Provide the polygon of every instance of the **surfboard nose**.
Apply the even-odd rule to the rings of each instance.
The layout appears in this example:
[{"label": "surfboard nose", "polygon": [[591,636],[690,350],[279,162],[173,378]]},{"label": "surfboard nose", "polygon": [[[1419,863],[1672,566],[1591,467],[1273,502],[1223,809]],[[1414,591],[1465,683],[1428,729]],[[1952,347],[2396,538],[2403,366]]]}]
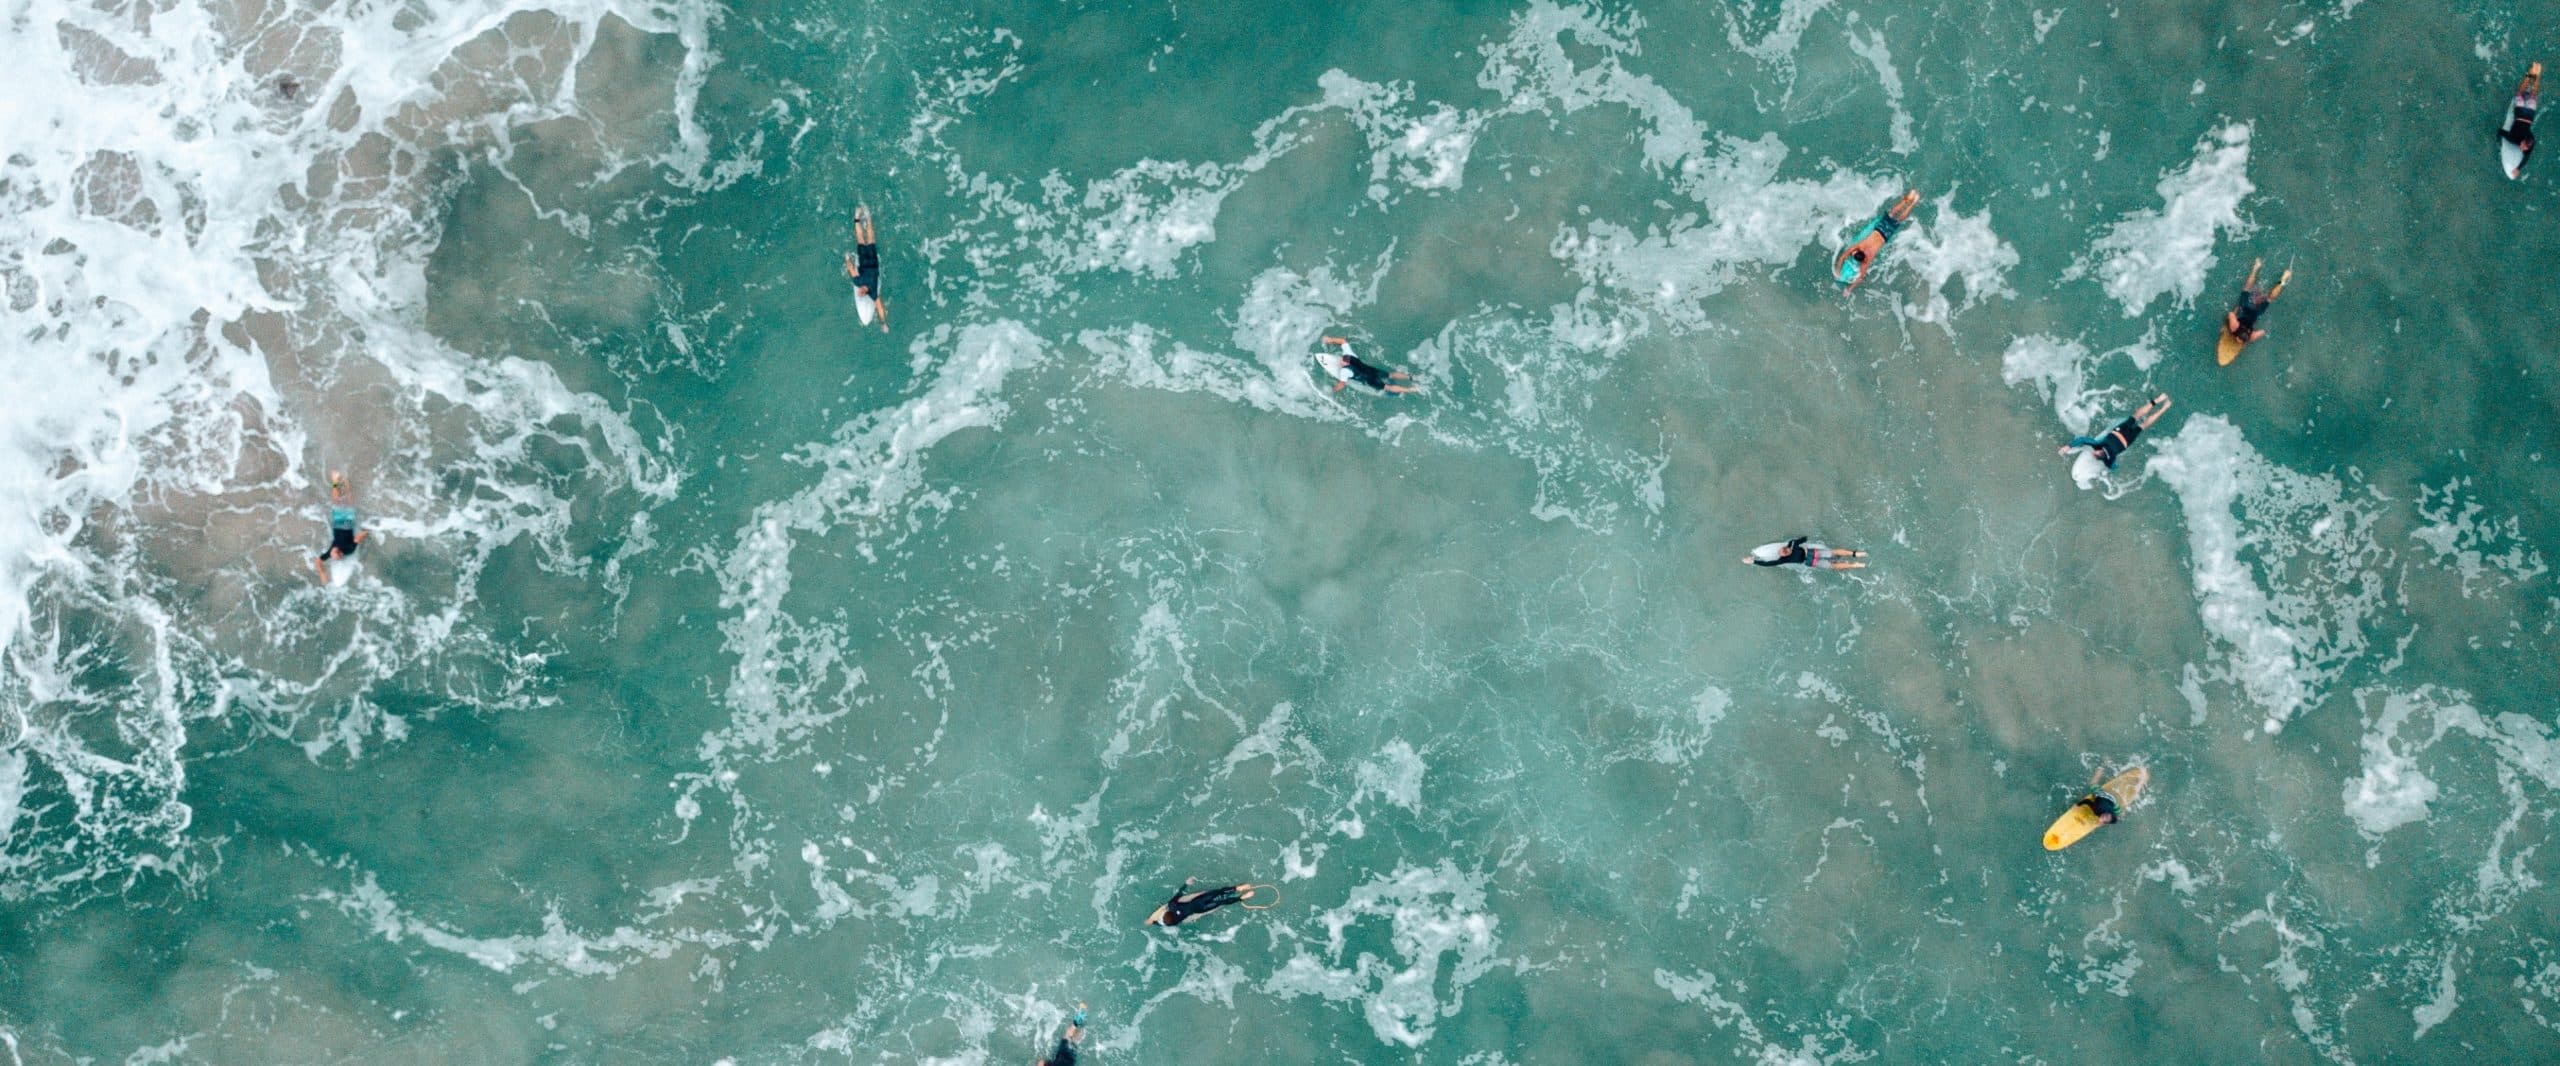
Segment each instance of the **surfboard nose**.
[{"label": "surfboard nose", "polygon": [[2048,850],[2057,851],[2066,846],[2058,833],[2049,832],[2043,836],[2043,845]]}]

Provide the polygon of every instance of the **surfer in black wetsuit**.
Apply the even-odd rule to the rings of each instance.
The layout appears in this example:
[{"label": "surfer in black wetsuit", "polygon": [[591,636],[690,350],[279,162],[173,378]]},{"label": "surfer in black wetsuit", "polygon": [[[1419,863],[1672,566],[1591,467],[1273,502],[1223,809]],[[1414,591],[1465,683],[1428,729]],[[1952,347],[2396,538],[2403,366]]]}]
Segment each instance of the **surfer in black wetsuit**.
[{"label": "surfer in black wetsuit", "polygon": [[1079,1003],[1074,1015],[1065,1028],[1056,1048],[1048,1057],[1036,1061],[1034,1066],[1075,1066],[1077,1051],[1076,1045],[1083,1034],[1082,1026],[1085,1019],[1084,1003]]},{"label": "surfer in black wetsuit", "polygon": [[1326,336],[1321,339],[1325,346],[1341,348],[1341,353],[1336,361],[1324,363],[1327,371],[1335,380],[1334,391],[1338,392],[1354,380],[1381,393],[1404,394],[1416,391],[1411,385],[1398,383],[1409,380],[1409,375],[1402,371],[1388,372],[1360,360],[1353,352],[1347,338]]},{"label": "surfer in black wetsuit", "polygon": [[2113,468],[2117,459],[2143,431],[2155,424],[2168,408],[2171,401],[2167,393],[2161,393],[2103,435],[2075,437],[2058,452],[2067,458],[2077,449],[2086,447],[2109,468]]},{"label": "surfer in black wetsuit", "polygon": [[2226,315],[2226,332],[2244,345],[2263,338],[2267,331],[2256,327],[2258,319],[2281,293],[2290,276],[2290,269],[2283,272],[2275,286],[2260,294],[2257,288],[2258,273],[2263,259],[2255,261],[2234,306]]},{"label": "surfer in black wetsuit", "polygon": [[888,330],[886,304],[882,297],[880,265],[875,227],[868,213],[867,205],[858,206],[855,216],[856,253],[846,256],[844,267],[846,275],[853,280],[858,299],[866,301],[876,313],[883,333]]},{"label": "surfer in black wetsuit", "polygon": [[332,539],[328,548],[314,558],[313,565],[324,585],[330,580],[328,563],[352,555],[368,538],[370,531],[358,528],[358,513],[350,503],[351,492],[341,471],[329,471],[331,510],[330,516]]},{"label": "surfer in black wetsuit", "polygon": [[1837,549],[1807,544],[1809,537],[1797,537],[1784,542],[1761,545],[1742,558],[1746,564],[1771,567],[1798,564],[1817,569],[1847,570],[1866,567],[1865,552],[1852,549]]},{"label": "surfer in black wetsuit", "polygon": [[2528,71],[2520,83],[2512,105],[2510,122],[2499,132],[2502,139],[2516,145],[2520,152],[2518,163],[2510,173],[2511,178],[2520,177],[2525,160],[2529,158],[2535,143],[2531,128],[2538,108],[2538,89],[2541,64],[2537,61],[2530,64]]},{"label": "surfer in black wetsuit", "polygon": [[2102,789],[2093,792],[2081,801],[2080,805],[2088,808],[2100,824],[2113,824],[2119,820],[2119,805],[2109,793]]},{"label": "surfer in black wetsuit", "polygon": [[[1257,885],[1239,884],[1192,892],[1178,892],[1148,918],[1145,924],[1171,927],[1210,911],[1253,898]],[[1188,890],[1197,878],[1186,878],[1183,887]]]},{"label": "surfer in black wetsuit", "polygon": [[1835,276],[1848,286],[1844,292],[1853,292],[1884,247],[1907,221],[1921,196],[1914,190],[1908,190],[1899,201],[1879,213],[1862,238],[1841,252],[1835,260]]}]

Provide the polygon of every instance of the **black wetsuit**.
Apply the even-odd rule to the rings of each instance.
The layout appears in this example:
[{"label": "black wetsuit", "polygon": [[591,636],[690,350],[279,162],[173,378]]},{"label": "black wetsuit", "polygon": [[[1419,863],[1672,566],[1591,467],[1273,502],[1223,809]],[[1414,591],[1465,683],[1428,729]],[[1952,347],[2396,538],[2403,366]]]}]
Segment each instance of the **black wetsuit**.
[{"label": "black wetsuit", "polygon": [[332,540],[330,546],[315,558],[324,562],[334,557],[350,556],[360,548],[360,542],[357,535],[357,521],[353,509],[340,507],[332,510]]},{"label": "black wetsuit", "polygon": [[1076,1059],[1075,1045],[1062,1037],[1056,1049],[1048,1058],[1043,1060],[1042,1066],[1074,1066]]},{"label": "black wetsuit", "polygon": [[2530,98],[2519,97],[2514,105],[2510,124],[2500,132],[2503,139],[2523,147],[2532,142],[2532,124],[2537,113],[2538,95]]},{"label": "black wetsuit", "polygon": [[2259,318],[2270,306],[2271,300],[2251,290],[2243,288],[2234,306],[2233,312],[2239,327],[2235,335],[2246,339],[2254,329]]},{"label": "black wetsuit", "polygon": [[880,263],[876,244],[865,244],[857,245],[857,269],[853,280],[855,284],[869,295],[875,303],[880,301],[882,296]]},{"label": "black wetsuit", "polygon": [[1178,893],[1165,904],[1162,925],[1171,927],[1191,918],[1228,905],[1241,902],[1244,898],[1239,889],[1243,886],[1227,886],[1199,892],[1195,898],[1186,900],[1183,893]]},{"label": "black wetsuit", "polygon": [[1777,566],[1800,563],[1811,566],[1811,554],[1804,546],[1809,537],[1797,537],[1786,542],[1778,556],[1773,559],[1761,559],[1755,555],[1752,560],[1755,566]]},{"label": "black wetsuit", "polygon": [[2120,818],[2119,806],[2108,793],[2101,791],[2090,794],[2083,802],[2101,822],[2113,822]]},{"label": "black wetsuit", "polygon": [[1343,357],[1345,368],[1351,373],[1353,380],[1378,391],[1385,392],[1389,384],[1389,375],[1380,369],[1364,362],[1347,352]]},{"label": "black wetsuit", "polygon": [[2096,439],[2091,449],[2105,465],[2112,469],[2117,459],[2144,430],[2137,418],[2128,417],[2117,425],[2107,434]]}]

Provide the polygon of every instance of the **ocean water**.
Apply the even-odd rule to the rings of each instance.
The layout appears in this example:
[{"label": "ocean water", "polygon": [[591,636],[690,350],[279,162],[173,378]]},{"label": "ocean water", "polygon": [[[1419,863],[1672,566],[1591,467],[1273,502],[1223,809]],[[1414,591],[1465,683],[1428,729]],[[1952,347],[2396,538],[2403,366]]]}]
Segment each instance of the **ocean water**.
[{"label": "ocean water", "polygon": [[[2553,170],[2498,176],[2491,136],[2552,5],[2091,3],[791,4],[623,0],[19,0],[1,26],[14,72],[0,176],[0,1047],[12,1062],[1029,1062],[1082,1000],[1089,1062],[2508,1062],[2560,1048],[2555,408]],[[2132,764],[2153,782],[2124,822],[2051,854],[2039,834],[2099,774]],[[2176,405],[2109,476],[2079,479],[2053,449],[2159,392]],[[1835,248],[1905,187],[1927,198],[1865,285],[1845,299],[1826,273]],[[1187,876],[1275,885],[1277,904],[1152,931],[1138,923]],[[2209,358],[2221,309],[2255,259],[2295,277],[2234,366]],[[890,329],[861,329],[838,265],[863,202],[882,232]],[[1333,393],[1310,356],[1329,332],[1418,380],[1417,396]],[[1801,533],[1871,552],[1870,570],[1813,574],[1742,567],[1751,546]],[[323,587],[327,470],[347,470],[376,539]]]}]

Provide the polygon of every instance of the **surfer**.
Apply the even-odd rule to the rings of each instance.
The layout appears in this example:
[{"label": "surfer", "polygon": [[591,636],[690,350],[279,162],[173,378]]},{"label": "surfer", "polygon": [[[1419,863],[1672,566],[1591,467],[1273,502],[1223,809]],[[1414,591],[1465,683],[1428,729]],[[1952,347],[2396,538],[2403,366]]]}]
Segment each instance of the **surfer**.
[{"label": "surfer", "polygon": [[2256,327],[2258,319],[2281,293],[2290,276],[2290,269],[2283,272],[2275,286],[2261,293],[2257,287],[2258,272],[2263,263],[2262,259],[2254,261],[2235,304],[2226,315],[2226,334],[2244,345],[2263,338],[2267,331]]},{"label": "surfer", "polygon": [[2081,799],[2077,806],[2086,807],[2101,825],[2113,824],[2119,820],[2119,804],[2105,789],[2098,789]]},{"label": "surfer", "polygon": [[[1239,884],[1192,892],[1178,892],[1149,916],[1144,924],[1171,927],[1210,911],[1253,898],[1257,885]],[[1186,878],[1182,888],[1189,889],[1197,878]]]},{"label": "surfer", "polygon": [[1036,1060],[1035,1066],[1073,1066],[1076,1061],[1076,1046],[1083,1033],[1082,1026],[1085,1020],[1085,1005],[1080,1002],[1072,1018],[1067,1024],[1055,1050],[1046,1058]]},{"label": "surfer", "polygon": [[358,528],[358,514],[350,502],[351,492],[341,471],[329,472],[331,509],[330,516],[332,539],[328,548],[314,558],[313,565],[324,585],[330,580],[327,563],[352,555],[369,536],[369,531]]},{"label": "surfer", "polygon": [[1341,355],[1329,361],[1321,355],[1318,359],[1335,380],[1334,391],[1338,392],[1354,380],[1377,391],[1392,394],[1404,394],[1416,391],[1411,385],[1397,383],[1409,380],[1409,375],[1402,371],[1386,372],[1359,359],[1353,351],[1347,338],[1327,336],[1322,338],[1323,345],[1341,348]]},{"label": "surfer", "polygon": [[1843,293],[1853,292],[1886,244],[1907,221],[1920,198],[1916,190],[1909,190],[1899,201],[1882,211],[1862,231],[1860,238],[1844,249],[1835,260],[1834,269],[1836,278],[1848,287]]},{"label": "surfer", "polygon": [[2509,173],[2510,178],[2520,178],[2524,164],[2534,147],[2532,124],[2538,108],[2538,89],[2541,64],[2537,61],[2531,63],[2518,88],[2512,104],[2510,121],[2501,131],[2500,136],[2504,140],[2515,145],[2519,152],[2518,158]]},{"label": "surfer", "polygon": [[1838,549],[1808,544],[1809,537],[1800,536],[1781,543],[1775,542],[1758,546],[1742,558],[1746,564],[1769,567],[1798,564],[1817,569],[1843,570],[1865,568],[1866,552],[1852,549]]},{"label": "surfer", "polygon": [[870,324],[876,315],[882,332],[888,331],[886,303],[881,296],[880,266],[875,229],[866,205],[857,207],[854,229],[857,246],[856,253],[846,256],[844,266],[845,275],[852,279],[856,291],[858,315],[864,324]]},{"label": "surfer", "polygon": [[2143,431],[2154,425],[2170,406],[2170,397],[2162,392],[2102,436],[2078,436],[2057,451],[2062,455],[2069,458],[2077,448],[2086,448],[2109,468],[2113,468],[2117,459]]}]

